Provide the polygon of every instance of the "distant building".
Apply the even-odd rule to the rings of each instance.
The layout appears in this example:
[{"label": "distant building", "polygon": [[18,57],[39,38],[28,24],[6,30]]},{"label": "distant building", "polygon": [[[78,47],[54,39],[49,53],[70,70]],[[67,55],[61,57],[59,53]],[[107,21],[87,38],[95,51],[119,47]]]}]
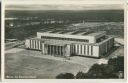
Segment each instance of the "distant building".
[{"label": "distant building", "polygon": [[106,54],[113,48],[114,44],[114,38],[106,35],[106,32],[102,31],[103,32],[96,32],[94,33],[90,32],[73,31],[70,32],[66,31],[48,31],[44,32],[40,31],[41,32],[37,32],[37,38],[27,39],[25,43],[27,49],[39,50],[45,55],[50,55],[67,56],[79,55],[84,56],[97,57],[104,56]]}]

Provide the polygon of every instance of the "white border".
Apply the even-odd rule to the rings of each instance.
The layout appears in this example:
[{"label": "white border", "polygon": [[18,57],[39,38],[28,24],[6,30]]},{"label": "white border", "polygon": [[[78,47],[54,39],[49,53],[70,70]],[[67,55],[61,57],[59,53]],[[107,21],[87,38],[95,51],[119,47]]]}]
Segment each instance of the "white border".
[{"label": "white border", "polygon": [[3,82],[4,76],[4,14],[5,16],[4,12],[4,7],[5,9],[4,5],[5,7],[4,2],[5,1],[1,1],[1,79]]},{"label": "white border", "polygon": [[[78,83],[84,83],[86,82],[97,83],[95,82],[100,83],[104,83],[102,82],[106,83],[104,82],[108,83],[108,82],[112,83],[116,83],[119,82],[117,83],[121,82],[120,83],[124,82],[122,83],[126,82],[126,79],[127,75],[128,74],[124,73],[125,74],[125,78],[123,79],[73,79],[69,80],[65,79],[67,80],[61,79],[62,80],[54,79],[5,79],[4,76],[4,63],[5,59],[4,56],[5,58],[4,53],[4,38],[5,40],[4,36],[5,37],[4,33],[5,35],[4,29],[5,31],[4,26],[5,13],[4,15],[5,11],[5,1],[3,0],[1,3],[2,7],[1,5],[2,12],[1,17],[2,15],[1,26],[1,57],[2,61],[1,59],[2,64],[1,67],[2,68],[1,71],[2,76],[1,74],[2,80],[4,82],[15,83],[19,82],[23,83],[21,82],[30,83],[38,83],[36,82],[41,83],[46,83],[44,82],[51,83],[66,83],[64,82],[69,83],[73,82],[76,83],[80,82]],[[127,8],[126,4],[127,5],[125,1],[122,0],[122,3],[120,4],[124,4],[124,35],[125,33],[124,38],[125,42],[124,49],[125,47],[124,54],[128,54],[127,53],[126,47],[127,45],[127,40],[126,42],[127,38],[127,30],[128,32],[127,26],[126,28],[128,21],[126,24],[126,17],[127,19],[126,14],[127,16],[126,11],[127,13],[126,9],[127,10],[126,6]],[[126,55],[124,56],[125,60],[125,70],[123,71],[127,72],[127,69],[128,65],[127,67],[128,64],[126,64],[128,59],[127,59],[128,57]],[[98,0],[96,1],[100,2]],[[104,1],[105,3],[105,0]]]},{"label": "white border", "polygon": [[127,79],[128,75],[127,77],[127,73],[128,71],[127,71],[128,67],[127,69],[128,65],[127,63],[128,61],[127,62],[128,58],[127,60],[128,56],[127,52],[128,54],[127,50],[128,52],[127,46],[128,48],[127,43],[128,45],[127,41],[128,43],[127,39],[128,35],[128,31],[127,27],[128,29],[127,24],[128,26],[127,21],[128,23],[127,18],[127,11],[128,13],[127,8],[127,3],[124,3],[124,35],[125,33],[124,38],[124,72],[127,72],[125,73],[124,74],[125,79]]}]

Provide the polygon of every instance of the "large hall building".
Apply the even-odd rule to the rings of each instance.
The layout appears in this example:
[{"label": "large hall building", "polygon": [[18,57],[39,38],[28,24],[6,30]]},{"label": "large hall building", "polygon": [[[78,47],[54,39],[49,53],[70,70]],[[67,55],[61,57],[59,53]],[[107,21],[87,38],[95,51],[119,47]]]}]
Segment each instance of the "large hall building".
[{"label": "large hall building", "polygon": [[42,52],[42,55],[46,55],[61,56],[74,56],[76,55],[94,57],[98,57],[106,55],[113,47],[114,45],[114,38],[110,36],[107,36],[105,31],[97,32],[91,32],[69,31],[48,31],[44,32],[40,31],[41,32],[37,32],[37,36],[36,38],[26,39],[25,44],[26,48],[29,49],[38,50]]}]

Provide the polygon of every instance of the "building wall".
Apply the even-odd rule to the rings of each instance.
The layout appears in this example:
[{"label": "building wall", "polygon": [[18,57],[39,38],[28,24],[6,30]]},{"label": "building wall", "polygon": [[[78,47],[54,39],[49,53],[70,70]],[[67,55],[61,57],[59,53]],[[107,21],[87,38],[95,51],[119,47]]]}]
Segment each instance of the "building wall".
[{"label": "building wall", "polygon": [[99,46],[93,46],[93,57],[100,57],[99,53],[100,49],[99,51]]},{"label": "building wall", "polygon": [[73,35],[63,34],[59,34],[45,33],[37,32],[37,38],[41,39],[41,36],[56,37],[61,38],[65,38],[78,39],[89,40],[88,44],[89,43],[96,43],[96,40],[94,36],[79,36],[81,35],[77,36],[79,35]]},{"label": "building wall", "polygon": [[40,41],[42,40],[31,39],[27,39],[25,43],[26,47],[26,48],[38,50],[42,50],[42,54],[57,55],[63,55],[67,56],[78,55],[84,56],[97,57],[105,55],[107,53],[113,48],[114,44],[114,38],[110,38],[110,39],[105,40],[99,44],[94,45],[92,44],[68,44],[63,46],[53,45],[45,44],[45,42]]},{"label": "building wall", "polygon": [[112,50],[114,45],[114,38],[112,38],[103,43],[99,45],[99,55],[102,56],[103,56]]},{"label": "building wall", "polygon": [[25,43],[26,48],[30,49],[41,50],[42,49],[42,45],[40,44],[43,42],[35,39],[27,39]]},{"label": "building wall", "polygon": [[[44,44],[46,43],[43,44],[44,46],[44,48],[42,48],[42,54],[49,55],[59,56],[57,55],[61,56],[65,55],[66,56],[70,56],[70,50],[67,50],[70,48],[66,46],[60,46],[56,45]],[[43,47],[43,46],[42,46],[42,47]]]},{"label": "building wall", "polygon": [[92,45],[86,44],[88,45],[84,44],[85,45],[81,44],[75,44],[70,46],[71,48],[70,47],[71,54],[76,55],[87,56],[94,57],[98,57],[103,56],[111,51],[114,45],[114,38],[111,38],[107,40],[102,41],[104,42],[98,45]]},{"label": "building wall", "polygon": [[71,44],[70,47],[70,51],[71,55],[77,55],[86,56],[95,57],[99,57],[99,46],[88,45],[84,44],[85,45],[81,44]]}]

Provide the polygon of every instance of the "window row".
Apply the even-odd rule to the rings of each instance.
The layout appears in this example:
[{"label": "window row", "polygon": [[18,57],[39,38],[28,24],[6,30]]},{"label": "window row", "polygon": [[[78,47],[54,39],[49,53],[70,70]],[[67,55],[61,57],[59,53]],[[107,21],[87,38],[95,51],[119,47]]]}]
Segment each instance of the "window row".
[{"label": "window row", "polygon": [[88,44],[89,40],[84,39],[80,39],[68,38],[55,37],[43,36],[41,36],[42,39],[49,39],[62,40],[74,41],[83,42],[87,42]]}]

